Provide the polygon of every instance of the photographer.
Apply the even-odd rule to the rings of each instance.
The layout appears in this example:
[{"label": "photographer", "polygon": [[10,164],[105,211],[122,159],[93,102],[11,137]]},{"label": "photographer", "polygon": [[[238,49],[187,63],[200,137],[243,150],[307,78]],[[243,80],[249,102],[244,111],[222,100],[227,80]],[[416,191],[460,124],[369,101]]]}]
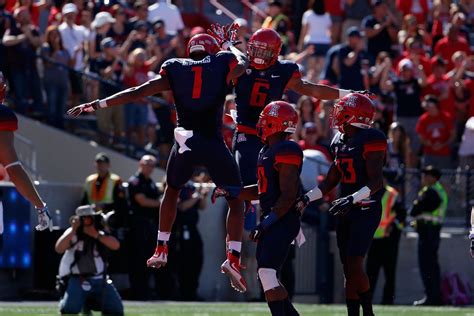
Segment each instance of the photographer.
[{"label": "photographer", "polygon": [[102,229],[102,220],[90,205],[85,205],[77,208],[74,215],[70,221],[71,225],[57,241],[55,247],[56,252],[63,254],[59,268],[61,300],[59,306],[61,314],[79,314],[85,305],[99,308],[104,314],[117,315],[123,315],[123,306],[120,296],[106,274],[107,264],[107,250],[118,250],[120,245],[117,239],[108,235]]}]

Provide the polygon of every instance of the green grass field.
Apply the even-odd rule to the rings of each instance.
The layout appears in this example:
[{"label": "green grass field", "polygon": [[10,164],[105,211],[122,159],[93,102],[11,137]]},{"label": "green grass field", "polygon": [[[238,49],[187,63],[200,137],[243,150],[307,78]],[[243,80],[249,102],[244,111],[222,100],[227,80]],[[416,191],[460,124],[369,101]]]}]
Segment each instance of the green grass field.
[{"label": "green grass field", "polygon": [[[155,315],[178,316],[188,315],[201,316],[243,316],[270,315],[267,306],[261,303],[189,303],[167,302],[125,302],[125,307],[126,315]],[[474,308],[454,308],[450,307],[428,308],[416,308],[409,306],[397,306],[393,307],[375,306],[375,312],[377,316],[397,316],[401,315],[412,316],[452,316],[457,315],[470,316],[474,316]],[[32,302],[9,302],[7,303],[0,303],[0,316],[9,315],[57,315],[57,305],[53,302],[42,303]],[[340,305],[321,305],[295,304],[298,310],[302,316],[342,316],[346,315],[344,306]],[[94,313],[96,316],[100,313]]]}]

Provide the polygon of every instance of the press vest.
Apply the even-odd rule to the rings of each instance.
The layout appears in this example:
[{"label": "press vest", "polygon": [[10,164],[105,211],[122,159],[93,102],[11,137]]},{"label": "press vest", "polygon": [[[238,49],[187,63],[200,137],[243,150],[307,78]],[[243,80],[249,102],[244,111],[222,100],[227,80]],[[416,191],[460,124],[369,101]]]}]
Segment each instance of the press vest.
[{"label": "press vest", "polygon": [[425,222],[430,222],[435,225],[442,225],[444,221],[446,214],[448,203],[448,196],[445,190],[442,185],[438,182],[431,186],[426,186],[421,189],[418,196],[422,196],[427,190],[431,188],[435,190],[439,196],[442,202],[440,204],[437,209],[432,212],[424,212],[416,218],[418,220],[422,220]]},{"label": "press vest", "polygon": [[114,203],[113,192],[114,192],[114,188],[117,182],[120,181],[120,177],[117,175],[112,173],[108,173],[106,177],[102,182],[101,186],[97,189],[96,182],[99,177],[97,173],[91,175],[86,179],[85,190],[87,194],[88,199],[90,204],[110,204]]},{"label": "press vest", "polygon": [[399,194],[397,190],[387,185],[385,188],[385,191],[381,201],[382,207],[382,214],[381,221],[374,235],[374,238],[383,238],[388,236],[388,232],[387,230],[390,225],[394,222],[396,217],[396,213],[392,210],[397,200]]}]

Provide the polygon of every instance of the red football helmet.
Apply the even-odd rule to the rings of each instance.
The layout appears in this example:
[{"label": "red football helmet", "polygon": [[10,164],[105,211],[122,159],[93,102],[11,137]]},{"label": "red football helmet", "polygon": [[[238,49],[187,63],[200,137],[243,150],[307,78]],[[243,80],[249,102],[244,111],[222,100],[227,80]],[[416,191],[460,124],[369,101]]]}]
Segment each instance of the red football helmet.
[{"label": "red football helmet", "polygon": [[2,72],[0,72],[0,104],[3,103],[6,95],[6,90],[7,86],[6,85],[6,81],[4,77]]},{"label": "red football helmet", "polygon": [[337,127],[341,133],[344,133],[344,126],[349,125],[366,129],[371,127],[375,113],[375,108],[373,102],[365,95],[357,93],[350,93],[339,100],[334,106],[332,116],[332,127]]},{"label": "red football helmet", "polygon": [[189,56],[193,53],[200,52],[198,53],[205,52],[210,55],[216,55],[220,50],[219,46],[216,40],[211,36],[207,34],[197,34],[192,37],[189,41],[187,47],[187,55]]},{"label": "red football helmet", "polygon": [[251,37],[248,42],[247,47],[247,54],[250,61],[250,65],[254,68],[259,70],[267,68],[271,66],[277,61],[282,45],[282,41],[279,34],[275,30],[266,28],[257,30]]},{"label": "red football helmet", "polygon": [[263,110],[260,115],[259,120],[256,127],[257,129],[257,134],[264,143],[268,136],[272,135],[279,132],[284,132],[292,134],[296,131],[296,127],[298,120],[298,115],[296,111],[293,106],[286,102],[282,101],[275,101],[268,104]]}]

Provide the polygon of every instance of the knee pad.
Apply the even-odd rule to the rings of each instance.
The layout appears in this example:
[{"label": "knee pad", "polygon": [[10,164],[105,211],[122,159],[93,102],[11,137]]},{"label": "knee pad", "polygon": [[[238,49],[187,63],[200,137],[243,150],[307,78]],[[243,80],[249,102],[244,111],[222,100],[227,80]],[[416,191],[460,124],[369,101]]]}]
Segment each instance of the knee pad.
[{"label": "knee pad", "polygon": [[258,271],[258,275],[264,291],[265,292],[272,289],[280,286],[280,284],[277,278],[275,269],[265,268],[259,268]]}]

